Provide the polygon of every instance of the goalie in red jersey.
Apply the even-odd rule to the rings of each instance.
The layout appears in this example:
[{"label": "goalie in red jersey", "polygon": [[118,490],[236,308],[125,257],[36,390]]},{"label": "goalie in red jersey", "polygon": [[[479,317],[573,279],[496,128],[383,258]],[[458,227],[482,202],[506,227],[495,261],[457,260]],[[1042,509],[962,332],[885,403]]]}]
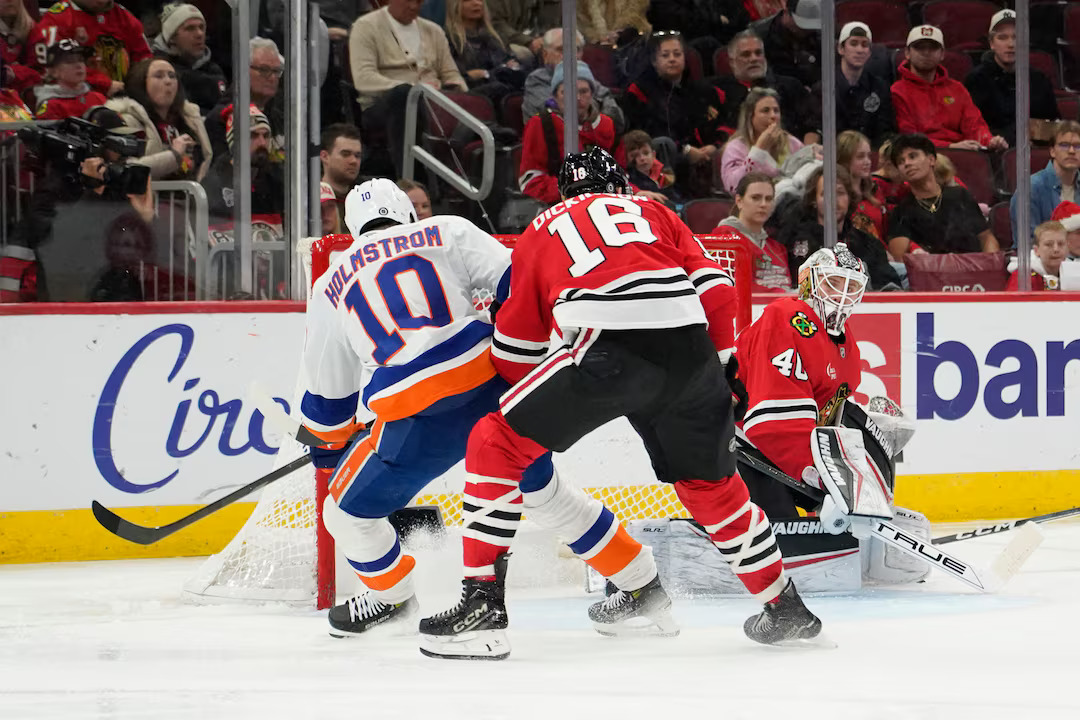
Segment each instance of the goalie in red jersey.
[{"label": "goalie in red jersey", "polygon": [[[626,531],[609,510],[556,478],[540,489],[521,484],[523,469],[549,450],[563,452],[594,429],[618,417],[626,417],[643,441],[658,479],[671,485],[752,595],[765,604],[764,612],[747,620],[743,629],[751,639],[769,644],[815,637],[822,627],[785,576],[782,559],[767,517],[751,500],[735,466],[731,393],[720,357],[728,357],[734,341],[735,295],[731,278],[712,260],[677,216],[658,202],[630,195],[625,173],[605,151],[595,148],[586,153],[568,155],[560,171],[559,188],[564,200],[537,217],[519,240],[513,254],[509,296],[497,311],[491,356],[500,374],[515,385],[501,398],[500,411],[483,417],[472,430],[467,448],[464,549],[466,568],[489,568],[466,579],[461,602],[452,609],[421,621],[422,651],[438,657],[485,656],[459,650],[486,633],[507,628],[501,571],[509,542],[488,531],[498,527],[501,497],[520,486],[526,516],[571,540],[569,547],[619,589],[589,610],[590,619],[602,634],[620,634],[640,620],[656,621],[662,631],[668,600],[648,554],[625,543]],[[562,346],[549,353],[552,331],[561,334]]]},{"label": "goalie in red jersey", "polygon": [[[747,388],[747,412],[738,424],[737,437],[744,450],[764,458],[791,477],[821,489],[808,440],[814,426],[829,424],[837,410],[858,387],[861,375],[859,351],[855,339],[845,329],[845,322],[861,299],[868,282],[865,264],[851,253],[843,242],[831,249],[825,248],[813,253],[799,268],[799,295],[770,302],[759,319],[739,336],[737,354],[741,379]],[[739,468],[755,502],[774,518],[797,517],[797,506],[814,509],[807,498],[744,464]]]}]

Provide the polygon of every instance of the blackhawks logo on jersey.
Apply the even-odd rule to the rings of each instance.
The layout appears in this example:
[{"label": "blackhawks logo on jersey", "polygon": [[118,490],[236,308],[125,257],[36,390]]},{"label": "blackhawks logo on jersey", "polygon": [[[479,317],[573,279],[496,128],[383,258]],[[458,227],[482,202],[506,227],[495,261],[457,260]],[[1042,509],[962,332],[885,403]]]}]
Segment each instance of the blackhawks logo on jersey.
[{"label": "blackhawks logo on jersey", "polygon": [[817,326],[803,311],[798,311],[791,319],[791,326],[803,337],[808,338],[813,336],[818,330]]},{"label": "blackhawks logo on jersey", "polygon": [[831,399],[819,410],[818,425],[832,425],[834,415],[844,400],[850,396],[851,392],[849,385],[846,382],[841,384]]},{"label": "blackhawks logo on jersey", "polygon": [[61,1],[63,2],[58,2],[49,7],[47,11],[49,13],[57,14],[61,13],[68,7],[68,3],[65,1]]},{"label": "blackhawks logo on jersey", "polygon": [[122,81],[130,68],[129,55],[122,41],[112,36],[103,34],[97,37],[95,44],[96,55],[99,59],[100,68],[113,80]]}]

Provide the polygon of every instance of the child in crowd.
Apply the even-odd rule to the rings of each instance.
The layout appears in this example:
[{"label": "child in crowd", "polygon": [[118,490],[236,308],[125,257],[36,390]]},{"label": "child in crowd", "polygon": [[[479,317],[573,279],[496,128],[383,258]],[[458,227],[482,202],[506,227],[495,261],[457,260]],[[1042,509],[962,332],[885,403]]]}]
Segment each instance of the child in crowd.
[{"label": "child in crowd", "polygon": [[675,174],[673,169],[664,165],[658,158],[652,146],[652,138],[643,130],[632,130],[624,135],[622,143],[626,158],[626,165],[630,182],[639,190],[662,194],[669,199],[675,200],[674,193]]},{"label": "child in crowd", "polygon": [[1063,201],[1054,210],[1051,219],[1060,222],[1067,233],[1066,240],[1069,261],[1080,260],[1080,206],[1073,202]]},{"label": "child in crowd", "polygon": [[[1036,227],[1034,235],[1034,244],[1031,257],[1031,291],[1056,290],[1060,288],[1059,271],[1068,254],[1067,248],[1066,229],[1062,223],[1055,221],[1049,221]],[[1006,289],[1016,291],[1019,285],[1018,257],[1009,261],[1008,269],[1010,275]]]}]

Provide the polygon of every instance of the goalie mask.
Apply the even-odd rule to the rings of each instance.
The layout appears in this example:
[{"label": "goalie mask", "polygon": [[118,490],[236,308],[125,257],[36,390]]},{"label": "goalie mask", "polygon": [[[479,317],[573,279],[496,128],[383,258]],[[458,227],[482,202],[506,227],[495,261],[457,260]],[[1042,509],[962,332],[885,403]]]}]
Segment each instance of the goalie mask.
[{"label": "goalie mask", "polygon": [[370,180],[352,188],[345,200],[345,224],[354,238],[376,228],[371,226],[380,220],[389,220],[396,224],[406,224],[418,221],[413,205],[408,196],[393,181],[383,178]]},{"label": "goalie mask", "polygon": [[583,153],[571,153],[567,155],[560,169],[558,179],[558,187],[563,199],[587,193],[618,193],[633,194],[627,175],[611,155],[600,147],[594,146]]},{"label": "goalie mask", "polygon": [[823,248],[815,252],[800,266],[798,276],[799,297],[813,308],[823,322],[828,333],[832,335],[842,335],[845,322],[861,299],[869,280],[865,264],[850,251],[845,243],[840,242],[833,248]]}]

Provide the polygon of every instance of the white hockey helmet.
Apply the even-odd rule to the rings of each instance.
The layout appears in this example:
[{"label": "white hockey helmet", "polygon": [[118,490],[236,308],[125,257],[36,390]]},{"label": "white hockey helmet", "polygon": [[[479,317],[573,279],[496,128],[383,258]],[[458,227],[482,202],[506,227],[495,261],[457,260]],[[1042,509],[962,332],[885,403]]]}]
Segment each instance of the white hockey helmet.
[{"label": "white hockey helmet", "polygon": [[799,297],[811,305],[823,322],[828,334],[839,335],[843,332],[844,324],[860,300],[869,282],[865,263],[854,255],[844,242],[839,242],[832,248],[822,248],[810,255],[799,268],[798,281]]},{"label": "white hockey helmet", "polygon": [[352,236],[357,237],[369,230],[368,225],[375,220],[387,219],[399,224],[406,224],[418,221],[412,203],[407,194],[392,181],[384,178],[377,178],[353,187],[345,198],[345,223]]}]

